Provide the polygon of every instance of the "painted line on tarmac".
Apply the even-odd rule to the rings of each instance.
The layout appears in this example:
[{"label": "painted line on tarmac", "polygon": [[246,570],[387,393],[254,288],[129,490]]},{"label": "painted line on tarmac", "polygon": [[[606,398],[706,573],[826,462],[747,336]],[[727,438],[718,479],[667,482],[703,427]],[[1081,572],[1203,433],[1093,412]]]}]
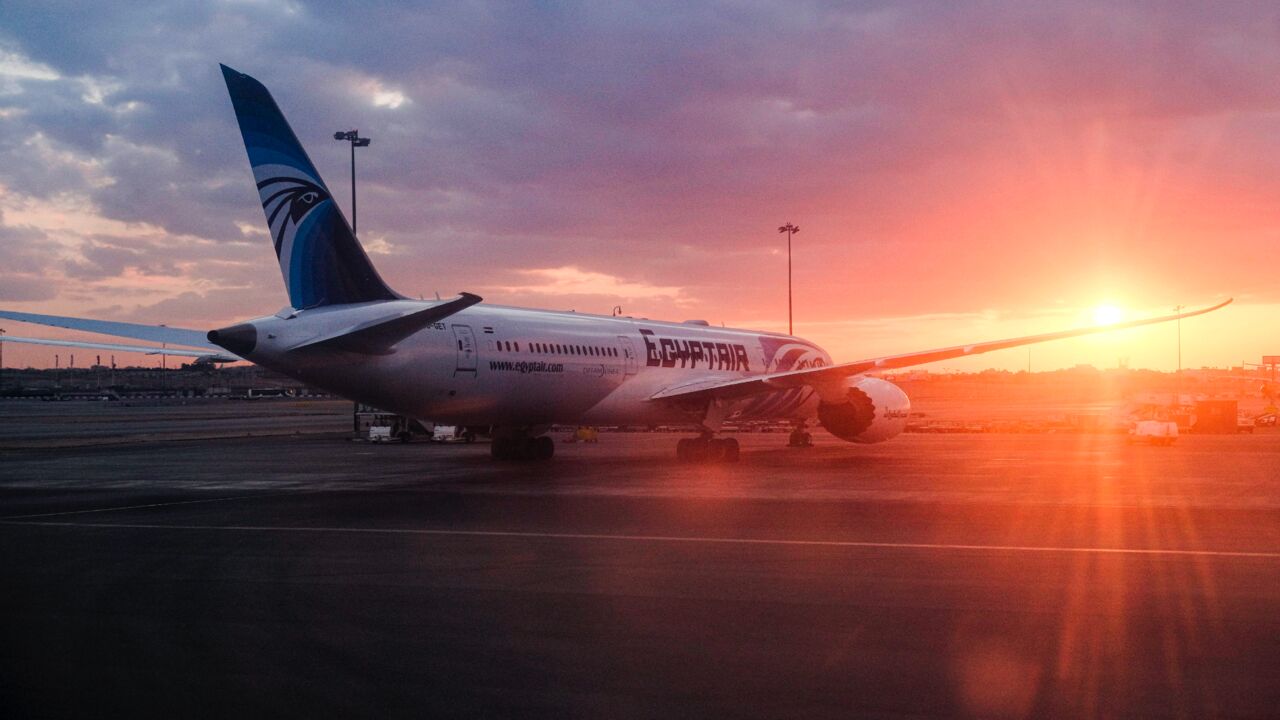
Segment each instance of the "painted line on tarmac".
[{"label": "painted line on tarmac", "polygon": [[0,517],[0,521],[22,520],[27,519],[120,511],[185,505],[228,501],[252,498],[258,498],[278,496],[287,493],[276,493],[272,494],[262,494],[231,496],[191,500],[175,501],[123,506],[115,506],[75,510],[8,516]]},{"label": "painted line on tarmac", "polygon": [[623,542],[819,547],[841,548],[964,551],[1076,554],[1209,557],[1267,559],[1280,560],[1280,552],[1175,549],[1037,546],[818,540],[645,535],[435,529],[284,526],[177,525],[130,523],[97,523],[0,520],[0,525],[80,528],[302,533],[346,533],[353,534],[511,538],[516,539],[585,540]]}]

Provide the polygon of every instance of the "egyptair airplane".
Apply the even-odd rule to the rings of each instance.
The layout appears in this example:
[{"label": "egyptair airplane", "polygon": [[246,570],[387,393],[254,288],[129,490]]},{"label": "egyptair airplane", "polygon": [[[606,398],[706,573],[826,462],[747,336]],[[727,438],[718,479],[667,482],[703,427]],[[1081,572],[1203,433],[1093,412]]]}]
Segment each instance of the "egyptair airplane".
[{"label": "egyptair airplane", "polygon": [[545,431],[553,424],[688,424],[700,427],[699,436],[678,441],[676,451],[681,460],[737,460],[737,440],[715,437],[726,418],[816,421],[837,438],[856,443],[877,443],[900,434],[907,422],[911,401],[896,384],[866,374],[1048,341],[1192,317],[1221,308],[1232,300],[1195,311],[1116,324],[838,363],[817,344],[786,334],[712,327],[702,320],[677,323],[493,305],[468,292],[444,301],[415,300],[396,293],[379,276],[269,91],[257,79],[222,66],[289,298],[281,312],[208,332],[196,330],[0,311],[0,317],[161,343],[161,347],[6,337],[9,342],[34,342],[197,357],[218,362],[244,359],[353,400],[420,419],[490,429],[495,459],[550,459],[555,445]]}]

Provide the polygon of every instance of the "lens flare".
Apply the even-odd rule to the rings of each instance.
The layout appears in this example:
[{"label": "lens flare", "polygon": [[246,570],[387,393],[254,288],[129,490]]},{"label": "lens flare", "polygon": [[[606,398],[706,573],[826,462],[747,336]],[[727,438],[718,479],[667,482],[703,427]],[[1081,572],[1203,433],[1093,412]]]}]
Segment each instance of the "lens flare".
[{"label": "lens flare", "polygon": [[1125,314],[1122,309],[1114,305],[1107,304],[1103,304],[1094,308],[1093,313],[1093,319],[1095,324],[1100,325],[1108,325],[1117,323],[1123,320]]}]

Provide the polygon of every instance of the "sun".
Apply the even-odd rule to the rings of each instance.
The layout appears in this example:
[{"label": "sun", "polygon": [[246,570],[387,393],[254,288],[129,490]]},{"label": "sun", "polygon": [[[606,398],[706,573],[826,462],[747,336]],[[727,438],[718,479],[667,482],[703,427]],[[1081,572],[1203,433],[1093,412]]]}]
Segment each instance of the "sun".
[{"label": "sun", "polygon": [[1093,319],[1095,324],[1100,325],[1109,325],[1117,323],[1123,320],[1125,314],[1123,310],[1115,305],[1107,304],[1102,304],[1095,307],[1093,311]]}]

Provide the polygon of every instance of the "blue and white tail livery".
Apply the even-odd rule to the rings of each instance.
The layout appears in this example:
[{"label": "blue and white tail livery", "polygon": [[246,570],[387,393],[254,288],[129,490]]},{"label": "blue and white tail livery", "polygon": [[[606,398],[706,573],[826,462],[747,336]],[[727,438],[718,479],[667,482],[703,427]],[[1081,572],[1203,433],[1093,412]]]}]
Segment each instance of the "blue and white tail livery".
[{"label": "blue and white tail livery", "polygon": [[400,297],[381,280],[334,201],[331,194],[267,89],[257,80],[223,65],[222,69],[250,162],[291,303],[295,309],[393,299]]}]

